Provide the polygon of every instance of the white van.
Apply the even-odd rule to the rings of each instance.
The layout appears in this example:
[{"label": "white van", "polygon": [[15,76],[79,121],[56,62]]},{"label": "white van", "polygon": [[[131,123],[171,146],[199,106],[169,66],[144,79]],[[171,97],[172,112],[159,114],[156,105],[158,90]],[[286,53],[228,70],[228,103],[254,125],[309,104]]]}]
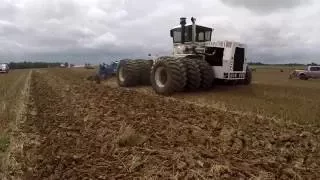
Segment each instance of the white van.
[{"label": "white van", "polygon": [[8,73],[9,72],[9,68],[8,64],[1,64],[0,67],[0,73]]}]

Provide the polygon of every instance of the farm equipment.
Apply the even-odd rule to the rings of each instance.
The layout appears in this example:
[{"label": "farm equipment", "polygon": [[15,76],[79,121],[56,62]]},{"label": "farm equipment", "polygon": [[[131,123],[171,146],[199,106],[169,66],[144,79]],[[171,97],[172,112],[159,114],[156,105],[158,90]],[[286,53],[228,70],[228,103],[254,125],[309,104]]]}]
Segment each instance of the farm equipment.
[{"label": "farm equipment", "polygon": [[315,79],[319,79],[320,77],[320,66],[308,66],[304,69],[306,70],[295,70],[290,73],[289,78],[289,79],[298,78],[302,80]]},{"label": "farm equipment", "polygon": [[115,61],[110,64],[106,64],[104,63],[99,65],[99,67],[98,72],[94,75],[92,76],[90,76],[86,79],[90,80],[94,80],[98,83],[100,83],[101,80],[105,80],[113,76],[115,76],[117,70],[118,62]]},{"label": "farm equipment", "polygon": [[0,73],[8,73],[9,72],[9,68],[8,64],[1,64],[0,67]]},{"label": "farm equipment", "polygon": [[98,74],[100,78],[101,76],[101,79],[106,79],[111,76],[115,75],[116,73],[118,62],[112,62],[112,63],[108,65],[104,63],[98,67],[100,68],[99,69]]},{"label": "farm equipment", "polygon": [[153,60],[133,60],[125,59],[120,61],[117,71],[117,81],[120,87],[130,87],[145,84],[151,85],[155,92],[162,95],[170,95],[176,92],[187,90],[206,89],[210,89],[216,80],[221,80],[246,85],[251,83],[252,74],[247,64],[246,51],[246,45],[238,42],[230,41],[221,41],[211,42],[211,38],[213,29],[208,27],[197,25],[195,24],[196,18],[191,18],[192,24],[186,24],[186,18],[182,17],[180,20],[180,25],[170,30],[170,35],[173,40],[173,52],[171,56],[165,56],[159,57]]},{"label": "farm equipment", "polygon": [[87,64],[87,62],[84,67],[86,69],[94,69],[94,66],[90,65],[92,64]]}]

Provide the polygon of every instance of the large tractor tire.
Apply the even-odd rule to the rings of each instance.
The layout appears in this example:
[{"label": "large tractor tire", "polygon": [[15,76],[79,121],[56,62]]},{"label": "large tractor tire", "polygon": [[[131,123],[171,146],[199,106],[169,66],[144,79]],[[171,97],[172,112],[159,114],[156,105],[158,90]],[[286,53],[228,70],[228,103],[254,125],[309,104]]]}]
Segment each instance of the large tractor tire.
[{"label": "large tractor tire", "polygon": [[167,58],[162,60],[158,60],[152,67],[151,72],[151,83],[153,88],[157,94],[165,95],[168,96],[174,93],[175,92],[183,91],[187,83],[187,70],[181,58],[176,59],[174,58]]},{"label": "large tractor tire", "polygon": [[117,71],[117,81],[119,86],[122,87],[126,87],[135,86],[139,84],[139,79],[140,75],[139,68],[139,62],[134,60],[124,59],[126,60],[121,60],[118,66]]},{"label": "large tractor tire", "polygon": [[250,85],[252,81],[252,72],[250,68],[247,68],[246,71],[245,79],[243,80],[242,84],[246,85]]},{"label": "large tractor tire", "polygon": [[201,84],[201,75],[198,63],[194,60],[196,59],[188,58],[182,58],[183,62],[185,65],[187,69],[187,83],[186,88],[189,90],[194,90],[199,88]]},{"label": "large tractor tire", "polygon": [[151,72],[151,68],[153,64],[153,60],[137,60],[139,64],[139,67],[138,67],[140,74],[140,82],[138,82],[142,85],[151,85],[150,76]]},{"label": "large tractor tire", "polygon": [[199,66],[201,78],[201,83],[200,87],[204,89],[208,89],[212,87],[214,80],[214,72],[212,68],[205,60],[199,59],[195,59],[197,62]]},{"label": "large tractor tire", "polygon": [[165,60],[171,60],[174,58],[170,56],[162,56],[158,58],[157,57],[156,61]]}]

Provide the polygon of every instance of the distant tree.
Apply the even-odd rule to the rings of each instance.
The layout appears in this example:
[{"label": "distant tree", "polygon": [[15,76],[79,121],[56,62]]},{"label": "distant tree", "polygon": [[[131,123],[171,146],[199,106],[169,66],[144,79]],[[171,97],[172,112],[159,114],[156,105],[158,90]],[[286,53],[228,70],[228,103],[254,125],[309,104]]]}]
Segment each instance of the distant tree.
[{"label": "distant tree", "polygon": [[318,64],[313,62],[307,65],[313,66],[317,66]]},{"label": "distant tree", "polygon": [[50,62],[29,62],[23,61],[25,62],[10,62],[9,65],[10,69],[22,69],[39,68],[44,68],[55,67],[59,67],[60,65],[60,63]]},{"label": "distant tree", "polygon": [[285,64],[283,65],[292,66],[305,66],[305,64],[295,63],[287,63],[289,64]]},{"label": "distant tree", "polygon": [[266,65],[264,63],[258,62],[248,62],[249,65]]}]

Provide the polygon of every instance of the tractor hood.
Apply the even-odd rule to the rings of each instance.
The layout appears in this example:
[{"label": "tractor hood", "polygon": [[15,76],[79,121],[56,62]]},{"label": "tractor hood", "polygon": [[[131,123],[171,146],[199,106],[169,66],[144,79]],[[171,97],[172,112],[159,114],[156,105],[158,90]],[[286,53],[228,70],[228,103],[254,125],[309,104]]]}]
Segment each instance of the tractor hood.
[{"label": "tractor hood", "polygon": [[304,72],[306,70],[293,70],[296,72]]}]

